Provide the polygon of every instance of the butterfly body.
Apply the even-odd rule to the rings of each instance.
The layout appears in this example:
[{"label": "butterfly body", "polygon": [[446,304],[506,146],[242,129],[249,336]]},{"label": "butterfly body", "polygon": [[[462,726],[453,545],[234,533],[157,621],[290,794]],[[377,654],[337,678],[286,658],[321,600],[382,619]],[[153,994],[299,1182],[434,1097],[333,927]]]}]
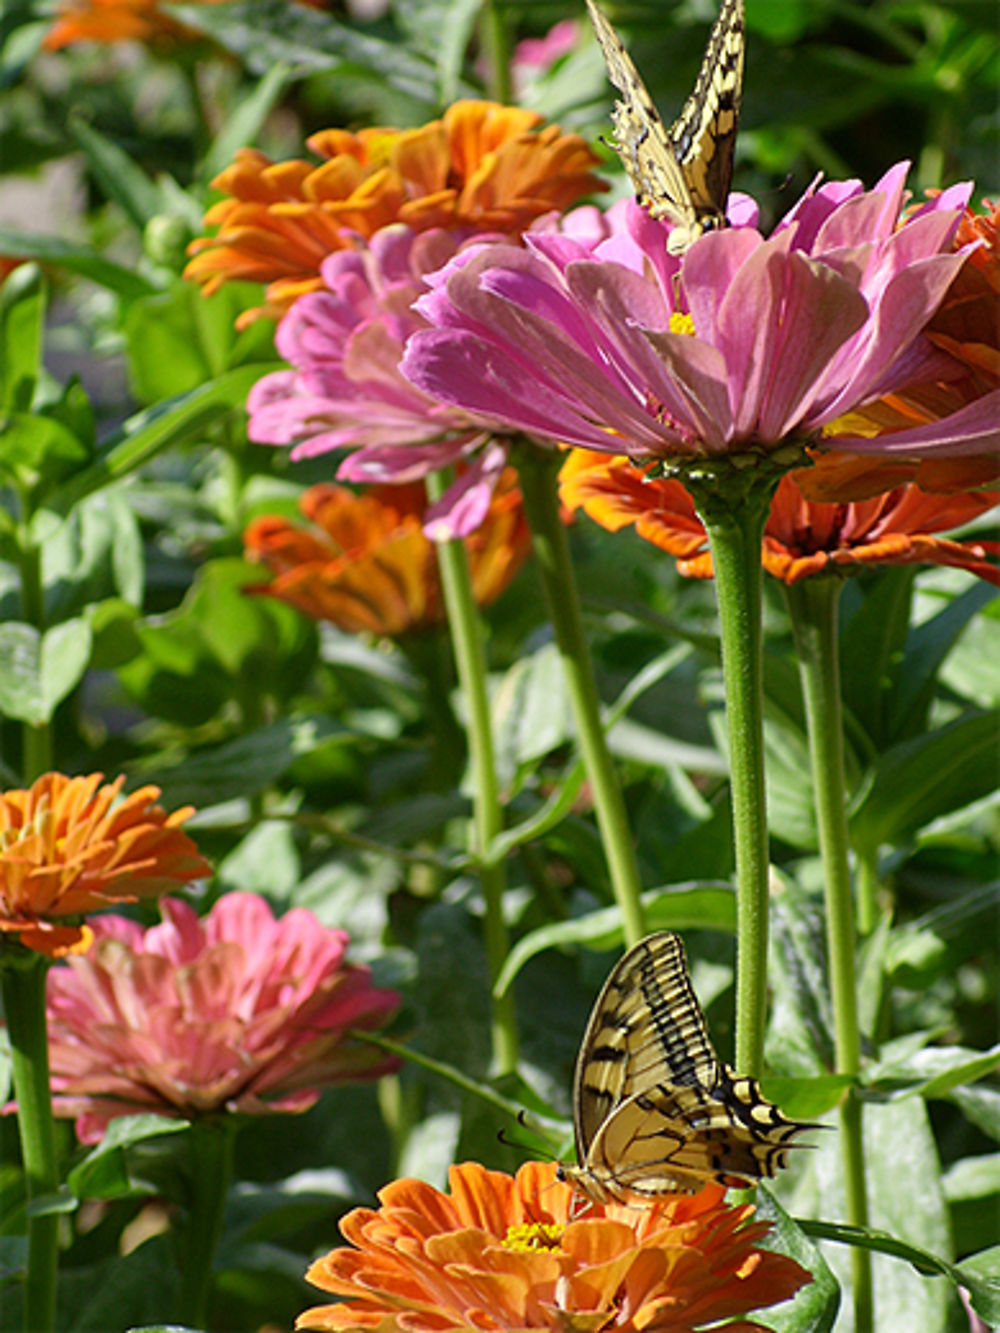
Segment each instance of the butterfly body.
[{"label": "butterfly body", "polygon": [[591,1200],[633,1203],[668,1192],[696,1192],[710,1181],[737,1188],[776,1174],[796,1136],[811,1126],[790,1120],[762,1096],[755,1080],[738,1075],[716,1057],[689,975],[682,940],[670,931],[648,936],[624,956],[614,968],[594,1006],[577,1063],[574,1084],[574,1116],[578,1165],[560,1167],[561,1176]]},{"label": "butterfly body", "polygon": [[617,33],[592,0],[587,0],[588,10],[607,65],[609,79],[623,96],[614,108],[615,148],[621,157],[640,204],[656,219],[668,219],[673,225],[666,245],[671,254],[680,254],[705,232],[726,226],[725,206],[730,187],[742,89],[745,33],[744,0],[725,0],[712,31],[694,90],[671,128],[666,129],[643,81]]}]

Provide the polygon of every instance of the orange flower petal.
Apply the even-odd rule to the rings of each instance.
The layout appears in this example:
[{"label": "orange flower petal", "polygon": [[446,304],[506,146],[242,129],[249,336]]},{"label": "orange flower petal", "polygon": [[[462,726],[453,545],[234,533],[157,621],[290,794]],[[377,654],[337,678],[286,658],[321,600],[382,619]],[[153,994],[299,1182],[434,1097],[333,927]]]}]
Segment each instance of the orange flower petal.
[{"label": "orange flower petal", "polygon": [[[853,476],[865,497],[849,504],[817,503],[803,493],[808,483],[826,494],[825,476],[837,468],[836,457],[842,458],[845,475],[853,466],[852,456],[821,455],[815,468],[793,472],[782,479],[773,500],[761,554],[765,571],[789,584],[842,567],[920,563],[956,566],[1000,586],[1000,543],[985,540],[961,542],[934,535],[942,529],[960,527],[998,504],[1000,492],[980,490],[957,494],[928,494],[913,484],[878,490],[872,497],[866,493],[866,459]],[[706,536],[689,495],[678,482],[649,479],[625,458],[573,450],[560,474],[560,497],[569,508],[583,508],[597,523],[613,531],[633,522],[639,535],[675,557],[679,572],[686,577],[711,577],[712,567]],[[820,473],[821,482],[815,487],[814,473]],[[883,470],[883,482],[894,474]]]},{"label": "orange flower petal", "polygon": [[546,211],[565,209],[584,195],[606,188],[592,172],[598,160],[580,136],[564,134],[557,125],[543,128],[539,114],[487,101],[467,100],[452,104],[442,119],[408,131],[376,127],[355,134],[332,129],[312,135],[307,146],[325,161],[316,166],[301,160],[275,164],[255,150],[244,149],[212,185],[230,195],[207,210],[204,225],[218,228],[217,235],[192,242],[186,276],[202,285],[207,295],[227,280],[242,279],[268,283],[267,304],[241,316],[242,325],[260,316],[282,314],[299,294],[322,286],[319,271],[323,258],[344,245],[347,229],[367,236],[397,220],[421,231],[436,227],[521,232]]},{"label": "orange flower petal", "polygon": [[[420,527],[427,504],[422,485],[373,487],[361,494],[333,484],[321,484],[306,490],[299,503],[304,515],[316,525],[312,533],[270,515],[254,520],[243,534],[248,558],[262,561],[276,574],[271,583],[248,587],[247,592],[280,598],[313,618],[328,620],[350,633],[366,632],[388,637],[420,632],[444,621],[444,610],[435,548]],[[485,522],[466,542],[475,597],[482,606],[500,597],[523,563],[530,548],[530,535],[522,512],[515,474],[510,470],[502,476]]]},{"label": "orange flower petal", "polygon": [[0,929],[19,931],[24,944],[50,954],[50,945],[63,951],[82,941],[86,927],[63,926],[57,941],[49,920],[95,911],[111,902],[158,894],[173,886],[210,875],[211,868],[179,826],[194,812],[188,807],[169,814],[155,803],[160,789],[148,785],[118,801],[124,778],[100,787],[101,774],[72,778],[51,772],[38,779],[30,789],[0,792]]},{"label": "orange flower petal", "polygon": [[[380,1192],[380,1210],[357,1209],[342,1221],[341,1230],[352,1246],[335,1250],[311,1266],[307,1280],[344,1301],[308,1310],[297,1321],[298,1328],[407,1330],[413,1333],[463,1329],[526,1330],[559,1328],[587,1333],[613,1327],[623,1333],[685,1333],[788,1297],[809,1277],[792,1259],[756,1248],[767,1224],[746,1224],[753,1207],[727,1208],[721,1189],[712,1186],[695,1196],[666,1196],[645,1209],[591,1205],[586,1217],[569,1222],[574,1200],[570,1188],[555,1178],[554,1164],[528,1163],[513,1177],[467,1163],[450,1168],[448,1196],[419,1181],[397,1180]],[[510,1233],[537,1229],[540,1247],[508,1243]],[[761,1328],[751,1321],[738,1325],[747,1333]]]}]

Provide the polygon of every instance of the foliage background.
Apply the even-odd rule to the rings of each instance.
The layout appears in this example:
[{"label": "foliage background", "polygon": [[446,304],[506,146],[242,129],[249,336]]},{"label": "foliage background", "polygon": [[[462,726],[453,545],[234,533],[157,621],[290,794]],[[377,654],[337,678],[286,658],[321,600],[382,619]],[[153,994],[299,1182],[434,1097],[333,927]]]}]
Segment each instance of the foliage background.
[{"label": "foliage background", "polygon": [[[212,44],[39,48],[52,16],[42,5],[9,4],[2,19],[0,124],[4,197],[0,253],[40,259],[52,298],[9,279],[3,319],[8,390],[16,370],[49,430],[31,441],[8,434],[0,468],[36,468],[46,639],[25,634],[13,516],[0,528],[0,741],[5,785],[20,785],[23,725],[51,725],[58,768],[157,782],[168,807],[191,800],[201,812],[191,830],[219,870],[206,902],[232,887],[263,892],[279,910],[299,903],[352,932],[353,954],[406,996],[397,1032],[413,1049],[488,1079],[487,985],[476,882],[464,865],[463,753],[440,742],[436,706],[454,688],[446,641],[363,642],[239,590],[261,572],[242,563],[242,530],[256,513],[293,513],[300,490],[332,473],[328,459],[290,466],[285,452],[247,445],[240,410],[247,388],[274,363],[270,325],[232,330],[257,290],[229,286],[208,302],[178,276],[218,171],[245,142],[278,157],[302,156],[304,135],[329,125],[422,124],[455,97],[482,94],[483,34],[496,17],[505,40],[540,34],[583,6],[507,3],[486,15],[470,0],[400,0],[371,20],[274,1],[171,8]],[[844,595],[842,643],[854,838],[880,848],[886,915],[864,946],[862,1003],[870,1043],[868,1127],[874,1223],[946,1257],[995,1244],[1000,1082],[976,1055],[996,1040],[996,739],[1000,613],[993,591],[954,571],[894,569],[855,579]],[[901,156],[913,159],[920,189],[974,176],[980,196],[998,189],[998,9],[989,1],[748,0],[747,85],[735,183],[780,213],[817,170],[872,180]],[[610,703],[644,669],[651,677],[612,732],[651,896],[651,925],[682,928],[719,1054],[731,1055],[732,907],[721,693],[711,587],[682,581],[664,556],[626,532],[614,537],[580,521],[572,535],[604,697]],[[329,1093],[307,1115],[256,1121],[242,1130],[217,1283],[213,1328],[287,1327],[312,1297],[301,1276],[309,1256],[336,1243],[338,1215],[400,1173],[441,1181],[448,1163],[468,1157],[511,1169],[523,1154],[498,1142],[501,1114],[411,1066],[395,1081]],[[601,852],[584,799],[564,819],[519,848],[509,864],[511,927],[536,946],[514,982],[523,1042],[522,1079],[501,1089],[523,1105],[567,1116],[571,1071],[589,1007],[617,949]],[[831,1047],[816,856],[801,706],[784,603],[772,586],[767,606],[769,783],[776,874],[770,1060],[787,1111],[808,1115],[797,1080],[826,1071]],[[166,1236],[155,1234],[158,1199],[183,1197],[167,1135],[119,1150],[129,1173],[91,1167],[86,1202],[67,1223],[63,1306],[75,1331],[159,1321],[172,1300]],[[533,814],[572,771],[572,734],[536,578],[530,566],[487,616],[500,753],[513,821]],[[692,87],[713,3],[608,5],[659,105],[668,116]],[[596,45],[582,26],[577,49],[522,89],[521,101],[593,139],[608,132],[609,91]],[[968,1326],[951,1288],[896,1261],[878,1260],[880,1329],[934,1333]],[[837,1218],[839,1180],[832,1134],[776,1188],[793,1214]],[[15,1232],[21,1197],[14,1125],[3,1119],[2,1209]],[[68,1162],[84,1157],[64,1124],[61,1143]],[[14,1300],[3,1302],[0,1328],[18,1326]]]}]

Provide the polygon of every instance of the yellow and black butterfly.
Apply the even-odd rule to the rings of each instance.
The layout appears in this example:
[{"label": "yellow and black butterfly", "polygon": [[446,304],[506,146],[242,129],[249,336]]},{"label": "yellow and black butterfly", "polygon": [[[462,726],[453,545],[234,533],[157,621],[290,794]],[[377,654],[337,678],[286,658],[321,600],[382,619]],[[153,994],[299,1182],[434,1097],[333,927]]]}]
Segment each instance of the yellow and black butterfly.
[{"label": "yellow and black butterfly", "polygon": [[683,941],[671,931],[649,935],[626,954],[611,972],[593,1009],[575,1069],[574,1112],[577,1166],[560,1166],[558,1175],[593,1200],[631,1203],[669,1192],[697,1192],[709,1181],[738,1188],[777,1173],[797,1135],[813,1126],[790,1120],[763,1097],[755,1080],[738,1075],[716,1057],[689,977]]},{"label": "yellow and black butterfly", "polygon": [[587,0],[588,10],[607,65],[609,79],[624,97],[616,102],[612,118],[616,136],[612,145],[621,157],[640,204],[655,218],[673,222],[667,245],[670,254],[680,254],[705,232],[726,226],[725,207],[730,187],[742,89],[745,36],[744,0],[725,0],[711,33],[695,87],[674,124],[666,129],[634,64],[613,27],[592,0]]}]

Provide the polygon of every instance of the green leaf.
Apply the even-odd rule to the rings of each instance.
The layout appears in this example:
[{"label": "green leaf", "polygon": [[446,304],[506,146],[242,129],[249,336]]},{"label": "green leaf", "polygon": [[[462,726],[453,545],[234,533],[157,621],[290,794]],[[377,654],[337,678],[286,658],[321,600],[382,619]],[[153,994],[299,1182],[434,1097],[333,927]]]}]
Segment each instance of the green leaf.
[{"label": "green leaf", "polygon": [[902,1259],[923,1275],[946,1277],[957,1286],[963,1286],[968,1292],[972,1308],[987,1321],[994,1322],[1000,1318],[1000,1245],[955,1265],[930,1252],[878,1229],[800,1218],[799,1225],[806,1234]]},{"label": "green leaf", "polygon": [[[324,714],[287,718],[222,745],[199,751],[173,767],[153,766],[164,803],[170,807],[186,803],[205,808],[229,800],[248,798],[265,789],[286,771],[298,756],[310,753],[319,742],[336,736],[346,743],[356,742],[357,737]],[[146,776],[137,768],[129,771],[135,776]]]},{"label": "green leaf", "polygon": [[[735,894],[729,884],[681,884],[643,892],[642,901],[649,930],[713,929],[729,933],[735,931]],[[581,946],[597,951],[608,951],[623,941],[620,909],[611,906],[568,921],[553,923],[537,929],[522,937],[511,950],[495,984],[495,995],[503,995],[524,965],[535,955],[548,949]]]},{"label": "green leaf", "polygon": [[915,569],[905,568],[882,569],[872,581],[849,580],[843,596],[839,655],[848,740],[855,726],[865,733],[863,739],[875,754],[892,738],[887,721],[897,683],[898,664],[902,656],[908,630]]},{"label": "green leaf", "polygon": [[989,1086],[975,1085],[954,1087],[949,1094],[947,1099],[957,1105],[967,1119],[989,1137],[996,1141],[1000,1141],[1000,1090]]},{"label": "green leaf", "polygon": [[960,1159],[949,1166],[942,1179],[944,1194],[949,1203],[986,1198],[1000,1198],[1000,1153],[978,1155]]},{"label": "green leaf", "polygon": [[768,1074],[760,1082],[765,1096],[772,1100],[791,1118],[804,1121],[812,1121],[839,1105],[854,1081],[851,1076],[831,1074],[813,1077],[805,1076],[792,1077]]},{"label": "green leaf", "polygon": [[0,626],[0,713],[37,727],[50,721],[57,706],[78,684],[89,663],[92,639],[90,627],[86,620],[79,618],[56,625],[42,636],[34,627],[21,622],[8,622]]},{"label": "green leaf", "polygon": [[137,607],[142,603],[145,568],[141,535],[134,504],[124,487],[116,486],[83,500],[52,533],[40,532],[43,578],[46,596],[46,617],[51,622],[63,620],[115,595]]},{"label": "green leaf", "polygon": [[270,371],[281,368],[281,363],[264,363],[239,367],[188,393],[152,407],[130,419],[111,440],[100,459],[68,482],[47,498],[46,506],[55,512],[65,514],[85,496],[129,475],[164,450],[198,437],[211,425],[233,411],[242,411],[248,391],[257,380]]},{"label": "green leaf", "polygon": [[173,1135],[186,1132],[189,1128],[188,1121],[150,1114],[141,1114],[117,1117],[111,1121],[100,1143],[68,1174],[67,1183],[77,1199],[122,1197],[135,1192],[135,1186],[128,1173],[126,1150],[134,1145],[166,1135]]},{"label": "green leaf", "polygon": [[99,251],[88,246],[37,232],[22,232],[8,226],[0,226],[0,253],[13,254],[64,268],[109,289],[128,302],[156,290],[155,286],[132,269],[121,266],[106,259]]},{"label": "green leaf", "polygon": [[258,284],[228,283],[208,297],[193,284],[178,278],[169,289],[132,303],[124,318],[131,388],[139,402],[150,403],[194,390],[238,365],[274,356],[273,325],[267,320],[258,321],[242,333],[236,329],[236,320],[249,306],[260,303],[261,290]]},{"label": "green leaf", "polygon": [[967,805],[991,793],[996,785],[994,768],[1000,712],[971,715],[935,731],[894,746],[882,754],[874,766],[873,781],[851,819],[852,842],[871,855],[883,844],[897,844],[911,837],[932,820]]},{"label": "green leaf", "polygon": [[74,1213],[78,1206],[78,1199],[64,1186],[60,1186],[58,1190],[34,1196],[27,1204],[26,1215],[30,1219],[46,1216],[56,1216]]},{"label": "green leaf", "polygon": [[433,65],[398,42],[360,31],[334,19],[329,12],[321,12],[302,7],[291,9],[281,0],[245,0],[218,8],[180,4],[173,6],[171,12],[187,27],[205,32],[240,58],[258,75],[282,61],[299,73],[322,70],[345,75],[358,71],[369,81],[387,85],[415,99],[422,107],[437,105]]},{"label": "green leaf", "polygon": [[773,900],[773,926],[769,960],[769,978],[774,991],[771,1020],[766,1037],[765,1050],[767,1064],[780,1073],[817,1076],[826,1074],[833,1065],[833,1017],[828,988],[823,904],[819,897],[808,893],[789,879]]},{"label": "green leaf", "polygon": [[[23,264],[13,271],[0,286],[0,408],[3,412],[30,411],[41,366],[42,344],[47,301],[47,285],[38,267],[33,264]],[[5,443],[0,433],[0,451],[5,451]],[[0,420],[0,432],[7,428]],[[9,250],[3,253],[23,253]]]},{"label": "green leaf", "polygon": [[[918,1097],[903,1101],[864,1105],[864,1145],[871,1232],[885,1234],[901,1245],[935,1255],[948,1254],[951,1222],[940,1184],[940,1166],[925,1103]],[[873,1265],[878,1333],[945,1333],[948,1307],[953,1303],[947,1288],[934,1278],[924,1277],[896,1258],[876,1256]],[[799,1225],[811,1236],[827,1236],[802,1217],[844,1217],[846,1205],[839,1134],[818,1135],[810,1152],[803,1151],[775,1185],[784,1206],[799,1220]],[[850,1257],[841,1246],[823,1245],[823,1253],[846,1290],[851,1289]]]},{"label": "green leaf", "polygon": [[911,630],[907,640],[903,659],[898,672],[898,683],[889,700],[888,725],[892,736],[899,739],[926,727],[927,708],[933,696],[935,678],[951,649],[970,621],[991,601],[998,597],[997,589],[984,581],[977,580],[961,595],[948,602],[939,613]]},{"label": "green leaf", "polygon": [[111,139],[96,129],[78,114],[71,114],[67,123],[68,133],[86,157],[91,174],[106,197],[116,202],[139,232],[162,207],[160,191],[137,164],[134,158]]},{"label": "green leaf", "polygon": [[771,1221],[772,1229],[762,1242],[763,1248],[787,1255],[812,1274],[812,1282],[800,1290],[792,1300],[784,1302],[778,1307],[755,1313],[753,1320],[780,1333],[831,1333],[841,1301],[840,1286],[817,1246],[813,1244],[805,1232],[765,1187],[760,1186],[756,1194],[756,1220]]},{"label": "green leaf", "polygon": [[260,131],[292,79],[292,65],[276,61],[243,99],[228,108],[224,124],[215,138],[199,168],[199,178],[209,182],[232,162],[238,149],[255,142]]},{"label": "green leaf", "polygon": [[877,1092],[887,1091],[897,1097],[921,1096],[927,1099],[943,1097],[957,1087],[977,1081],[1000,1067],[1000,1044],[985,1052],[979,1052],[962,1047],[925,1047],[898,1061],[886,1060],[865,1070],[865,1084]]},{"label": "green leaf", "polygon": [[17,486],[29,488],[32,493],[32,507],[36,506],[50,488],[78,468],[90,456],[87,447],[64,423],[47,412],[13,412],[0,422],[0,468]]}]

